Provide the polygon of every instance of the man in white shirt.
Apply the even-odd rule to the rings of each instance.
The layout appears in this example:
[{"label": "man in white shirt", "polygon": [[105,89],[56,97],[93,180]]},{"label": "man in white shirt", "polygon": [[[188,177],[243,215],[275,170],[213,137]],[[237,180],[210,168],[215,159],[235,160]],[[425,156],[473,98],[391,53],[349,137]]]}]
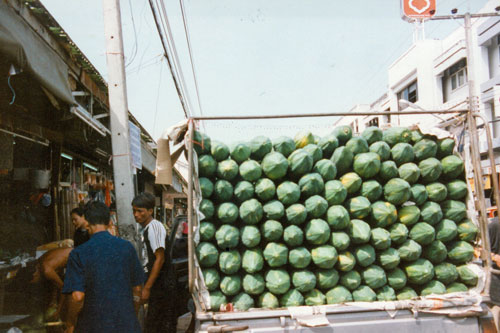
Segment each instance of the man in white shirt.
[{"label": "man in white shirt", "polygon": [[155,198],[152,194],[143,192],[136,196],[132,202],[133,212],[136,222],[140,224],[142,229],[141,231],[143,239],[143,265],[147,278],[146,282],[142,291],[141,299],[144,304],[148,304],[147,314],[145,320],[144,330],[146,333],[161,332],[166,332],[175,331],[175,327],[171,328],[172,321],[168,319],[168,301],[173,295],[167,295],[167,268],[165,264],[166,254],[166,246],[165,241],[167,233],[165,228],[162,223],[153,218],[153,214],[155,203]]}]

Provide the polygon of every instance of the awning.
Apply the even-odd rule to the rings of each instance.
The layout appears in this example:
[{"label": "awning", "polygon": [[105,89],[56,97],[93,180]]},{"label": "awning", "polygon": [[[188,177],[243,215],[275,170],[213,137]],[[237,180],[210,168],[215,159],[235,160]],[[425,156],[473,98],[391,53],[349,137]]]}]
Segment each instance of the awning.
[{"label": "awning", "polygon": [[147,148],[147,144],[145,142],[141,142],[141,151],[142,163],[142,167],[154,175],[155,174],[156,164],[156,156]]},{"label": "awning", "polygon": [[63,101],[69,104],[74,104],[74,100],[69,86],[68,77],[68,67],[55,51],[50,48],[30,27],[16,12],[3,1],[0,1],[0,54],[11,58],[14,63],[25,71],[29,72],[34,75],[39,82],[48,90]]}]

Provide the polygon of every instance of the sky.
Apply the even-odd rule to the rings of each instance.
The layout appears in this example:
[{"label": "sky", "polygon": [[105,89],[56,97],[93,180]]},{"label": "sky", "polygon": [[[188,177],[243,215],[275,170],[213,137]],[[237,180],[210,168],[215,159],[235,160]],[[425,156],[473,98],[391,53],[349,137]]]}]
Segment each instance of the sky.
[{"label": "sky", "polygon": [[[401,19],[399,0],[352,0],[343,2],[328,0],[183,0],[199,94],[198,103],[180,7],[180,1],[164,1],[194,115],[210,116],[347,112],[357,104],[371,104],[387,90],[387,69],[413,42],[413,25]],[[148,1],[121,0],[121,7],[124,38],[129,109],[155,140],[169,127],[183,120],[184,116],[163,51]],[[101,0],[41,0],[45,6],[103,76],[107,80],[102,4]],[[227,142],[247,140],[257,135],[277,136],[291,135],[305,128],[323,136],[333,128],[334,118],[308,118],[304,119],[253,121],[204,121],[200,126],[213,138]],[[477,12],[488,0],[437,0],[437,15],[447,15],[453,7],[461,12]],[[460,26],[458,22],[435,21],[425,23],[426,38],[442,38]]]}]

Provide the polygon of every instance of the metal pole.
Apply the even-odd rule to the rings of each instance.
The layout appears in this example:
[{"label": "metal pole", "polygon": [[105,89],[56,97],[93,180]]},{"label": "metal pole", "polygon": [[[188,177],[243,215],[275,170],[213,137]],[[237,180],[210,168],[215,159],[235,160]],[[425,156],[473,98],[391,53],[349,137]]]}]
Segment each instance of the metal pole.
[{"label": "metal pole", "polygon": [[485,288],[485,293],[489,296],[490,286],[490,279],[491,261],[490,252],[491,254],[488,230],[488,223],[486,219],[486,212],[484,190],[482,180],[482,172],[480,155],[479,150],[478,136],[475,119],[471,112],[468,116],[468,123],[470,134],[471,156],[473,167],[477,202],[479,213],[479,220],[480,234],[483,248],[482,259],[486,261],[485,270],[486,275]]},{"label": "metal pole", "polygon": [[480,114],[478,113],[474,116],[481,118],[481,119],[485,125],[487,142],[488,146],[488,157],[490,161],[490,167],[493,169],[491,174],[494,194],[495,201],[498,209],[500,202],[500,196],[498,180],[498,175],[496,171],[495,157],[494,156],[492,138],[491,134],[491,130],[485,118]]},{"label": "metal pole", "polygon": [[106,54],[108,73],[108,87],[110,111],[111,134],[112,144],[114,177],[118,223],[119,232],[121,237],[132,242],[140,256],[139,246],[140,242],[138,238],[137,227],[133,217],[131,203],[134,193],[133,176],[130,152],[129,135],[129,121],[126,88],[126,79],[124,65],[123,36],[122,37],[120,6],[119,0],[103,0],[104,27],[106,42]]},{"label": "metal pole", "polygon": [[188,125],[188,189],[188,245],[189,274],[189,290],[192,295],[194,291],[194,279],[195,275],[194,268],[194,251],[193,228],[193,211],[194,207],[193,202],[193,139],[194,132],[193,125],[193,120],[189,118]]},{"label": "metal pole", "polygon": [[326,117],[353,116],[361,116],[384,115],[395,115],[438,114],[461,114],[468,113],[468,110],[461,109],[457,110],[432,110],[410,111],[383,111],[361,112],[349,112],[327,113],[296,114],[268,115],[257,115],[253,116],[249,115],[245,116],[207,116],[191,117],[192,120],[244,120],[267,119],[303,118]]},{"label": "metal pole", "polygon": [[475,79],[475,64],[473,48],[471,25],[471,17],[470,13],[466,13],[464,19],[465,27],[465,39],[467,59],[467,76],[468,80],[469,100],[469,106],[470,110],[474,115],[478,110],[478,106],[476,102],[477,97]]},{"label": "metal pole", "polygon": [[[465,18],[467,14],[463,15],[452,15],[434,16],[428,19],[431,20],[448,20],[465,19]],[[496,17],[500,16],[500,13],[486,13],[472,14],[468,13],[469,17],[472,18],[479,18],[492,17]]]},{"label": "metal pole", "polygon": [[469,104],[470,112],[468,115],[468,122],[470,134],[471,155],[473,166],[476,191],[476,195],[480,215],[479,217],[480,231],[483,249],[482,257],[486,262],[485,269],[486,277],[484,293],[489,296],[490,292],[491,274],[490,276],[491,266],[491,253],[488,229],[488,222],[486,216],[486,210],[483,183],[482,182],[482,170],[480,153],[479,148],[479,140],[475,115],[478,110],[476,99],[476,90],[474,76],[474,57],[472,47],[471,16],[469,12],[464,15],[465,31],[465,38],[467,57],[467,61],[469,98]]}]

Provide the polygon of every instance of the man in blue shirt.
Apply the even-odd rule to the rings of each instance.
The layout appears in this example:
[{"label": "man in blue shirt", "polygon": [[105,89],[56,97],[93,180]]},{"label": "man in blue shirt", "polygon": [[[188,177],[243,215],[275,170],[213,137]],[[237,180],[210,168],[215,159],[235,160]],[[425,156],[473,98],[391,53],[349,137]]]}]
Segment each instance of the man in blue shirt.
[{"label": "man in blue shirt", "polygon": [[89,333],[96,332],[142,332],[136,314],[140,304],[141,287],[144,281],[144,273],[134,248],[130,242],[113,236],[106,230],[111,217],[108,207],[101,202],[93,202],[85,209],[85,218],[88,222],[90,240],[72,251],[68,260],[64,285],[62,292],[66,294],[72,294],[69,298],[68,313],[66,320],[67,332],[84,332]]}]

